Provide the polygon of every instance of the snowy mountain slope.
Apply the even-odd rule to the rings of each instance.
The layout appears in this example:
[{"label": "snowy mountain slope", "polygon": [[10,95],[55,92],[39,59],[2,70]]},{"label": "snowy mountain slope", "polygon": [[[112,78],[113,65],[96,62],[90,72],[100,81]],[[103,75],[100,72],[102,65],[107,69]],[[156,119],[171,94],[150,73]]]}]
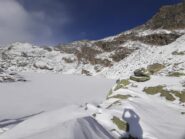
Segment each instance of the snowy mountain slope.
[{"label": "snowy mountain slope", "polygon": [[132,74],[134,70],[139,68],[146,67],[154,63],[160,63],[166,66],[164,68],[162,73],[167,74],[171,71],[180,71],[185,69],[185,65],[184,61],[185,59],[185,55],[183,54],[177,54],[180,53],[180,52],[183,53],[185,52],[185,46],[184,48],[185,42],[185,35],[184,35],[178,39],[174,42],[168,45],[167,45],[160,47],[154,46],[150,46],[139,43],[133,43],[127,44],[131,47],[139,47],[139,49],[134,52],[122,61],[118,63],[115,64],[115,65],[105,72],[105,76],[110,78],[117,78],[127,76],[127,77]]},{"label": "snowy mountain slope", "polygon": [[[129,123],[130,127],[130,135],[137,137],[142,136],[142,138],[152,138],[150,139],[158,138],[156,139],[168,138],[172,139],[175,138],[179,139],[183,139],[185,135],[185,131],[184,127],[185,123],[185,116],[182,114],[185,110],[185,106],[184,108],[185,101],[181,102],[180,103],[177,97],[175,101],[173,100],[166,100],[165,97],[160,97],[160,93],[155,95],[149,95],[142,90],[147,87],[155,86],[160,85],[166,85],[169,90],[173,89],[174,90],[185,90],[181,83],[184,79],[183,78],[171,77],[152,76],[151,80],[143,83],[134,82],[130,80],[130,84],[115,91],[115,85],[112,89],[112,92],[104,102],[100,105],[102,109],[109,113],[122,119]],[[95,118],[101,123],[101,118],[104,113],[97,113]],[[137,119],[133,118],[134,114],[137,114],[139,118]],[[117,130],[121,135],[123,131]]]},{"label": "snowy mountain slope", "polygon": [[[35,46],[25,43],[15,43],[9,46],[0,49],[0,67],[6,70],[21,71],[49,71],[67,73],[71,73],[91,75],[103,74],[104,76],[107,71],[110,75],[109,69],[115,67],[131,55],[138,55],[137,51],[138,52],[141,48],[141,54],[146,54],[143,52],[144,46],[150,50],[150,48],[153,49],[153,47],[162,46],[168,45],[173,42],[185,33],[184,16],[185,15],[177,13],[185,13],[183,6],[185,5],[184,3],[180,3],[180,4],[164,7],[151,19],[145,24],[128,31],[119,34],[114,36],[99,40],[94,41],[90,41],[86,40],[78,41],[63,45],[59,45],[53,48],[51,47],[44,47],[44,48]],[[167,17],[170,22],[166,23],[165,17]]]},{"label": "snowy mountain slope", "polygon": [[[118,78],[123,75],[120,73],[123,68],[127,71],[131,70],[129,69],[135,70],[134,67],[127,67],[127,63],[134,62],[137,62],[131,65],[136,65],[140,63],[144,63],[148,64],[152,62],[157,62],[158,56],[163,58],[166,54],[170,54],[164,50],[169,49],[173,52],[182,49],[180,45],[178,49],[174,47],[179,43],[183,43],[184,36],[180,40],[171,44],[160,47],[153,45],[144,44],[138,41],[129,41],[121,45],[117,48],[113,48],[114,50],[102,52],[96,49],[96,47],[83,47],[83,53],[77,54],[63,52],[57,49],[51,48],[47,49],[34,46],[27,44],[16,43],[9,47],[3,49],[0,54],[1,58],[1,68],[11,71],[35,71],[39,72],[48,71],[66,73],[70,74],[74,73],[78,74],[95,75],[103,75],[109,78]],[[151,59],[147,59],[151,54],[156,56]],[[91,55],[87,53],[92,53],[92,50],[95,54]],[[174,62],[169,60],[166,62],[172,62],[171,65]],[[122,65],[121,68],[115,69],[120,66],[118,65]],[[145,61],[148,60],[149,62]],[[167,57],[170,58],[170,56]]]},{"label": "snowy mountain slope", "polygon": [[[9,46],[0,49],[0,66],[4,73],[8,74],[12,72],[17,72],[25,77],[29,81],[24,83],[6,84],[0,84],[1,96],[5,96],[0,102],[1,111],[0,132],[2,132],[0,139],[34,139],[51,138],[56,139],[61,138],[65,138],[69,139],[74,138],[90,139],[99,138],[126,138],[149,139],[162,139],[166,138],[173,139],[185,139],[185,46],[185,34],[184,10],[185,3],[181,3],[176,5],[163,7],[154,17],[145,24],[123,33],[110,37],[94,41],[77,41],[69,44],[52,47],[40,47],[25,43],[15,43]],[[113,79],[119,79],[111,89],[112,81],[98,79],[91,82],[86,79],[78,80],[72,75],[72,80],[65,81],[59,80],[58,73],[69,74],[99,75]],[[111,88],[106,99],[102,99],[105,97],[107,88]],[[79,106],[68,107],[69,104],[75,104]],[[30,72],[35,74],[28,76],[26,72]],[[67,91],[65,87],[76,90]],[[144,68],[138,72],[137,68]],[[10,99],[11,103],[5,101]],[[53,85],[48,87],[48,83]],[[30,93],[25,93],[28,89]],[[19,107],[23,110],[18,111]],[[33,115],[28,117],[24,115]],[[82,85],[78,86],[81,81]],[[40,84],[43,88],[38,87]],[[168,17],[167,21],[164,17]],[[56,72],[57,74],[49,73]],[[65,78],[64,75],[60,78]],[[61,89],[64,89],[64,94]]]}]

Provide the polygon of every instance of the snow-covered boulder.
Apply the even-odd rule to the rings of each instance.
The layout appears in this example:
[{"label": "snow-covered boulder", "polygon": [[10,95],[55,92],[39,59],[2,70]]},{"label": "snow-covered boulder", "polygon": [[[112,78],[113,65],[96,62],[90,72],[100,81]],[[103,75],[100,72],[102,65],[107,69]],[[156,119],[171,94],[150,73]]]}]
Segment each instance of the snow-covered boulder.
[{"label": "snow-covered boulder", "polygon": [[42,61],[39,61],[35,62],[33,66],[36,68],[48,70],[53,70],[53,67],[50,66],[46,63]]}]

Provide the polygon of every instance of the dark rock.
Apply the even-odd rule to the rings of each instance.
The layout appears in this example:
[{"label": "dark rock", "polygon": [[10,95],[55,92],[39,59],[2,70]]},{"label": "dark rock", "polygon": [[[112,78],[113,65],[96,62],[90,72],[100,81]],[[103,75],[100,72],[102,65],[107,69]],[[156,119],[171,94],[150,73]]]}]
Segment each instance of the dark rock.
[{"label": "dark rock", "polygon": [[3,73],[4,71],[1,67],[0,69],[0,73]]},{"label": "dark rock", "polygon": [[3,76],[3,82],[15,82],[16,81],[15,78],[14,78],[11,76]]},{"label": "dark rock", "polygon": [[178,34],[175,34],[171,33],[169,34],[154,34],[140,37],[136,37],[135,40],[140,41],[146,44],[159,45],[157,46],[167,45],[173,42],[182,35]]},{"label": "dark rock", "polygon": [[152,17],[153,18],[146,23],[146,28],[156,29],[160,28],[167,29],[181,29],[185,28],[185,2],[183,2],[178,4],[172,5],[164,6],[161,8],[160,9],[158,13]]},{"label": "dark rock", "polygon": [[130,79],[137,82],[144,82],[150,80],[150,77],[146,76],[130,76]]},{"label": "dark rock", "polygon": [[82,69],[81,74],[88,75],[86,76],[91,76],[91,73],[88,71],[84,69]]},{"label": "dark rock", "polygon": [[63,57],[65,58],[61,58],[67,63],[72,63],[76,61],[74,60],[72,60],[74,59]]},{"label": "dark rock", "polygon": [[103,51],[110,52],[116,49],[117,49],[117,47],[120,43],[117,41],[112,41],[108,42],[104,41],[97,41],[99,42],[95,42],[95,45],[102,49]]},{"label": "dark rock", "polygon": [[135,77],[136,76],[140,76],[138,77],[142,76],[141,77],[143,76],[146,77],[144,76],[149,77],[150,76],[149,72],[147,72],[149,71],[144,68],[140,68],[142,69],[136,69],[134,72]]},{"label": "dark rock", "polygon": [[124,47],[117,49],[114,54],[113,54],[109,57],[113,59],[113,61],[118,62],[122,60],[132,53],[134,50],[135,49],[131,49]]},{"label": "dark rock", "polygon": [[148,72],[149,71],[144,68],[139,68],[141,69],[137,69],[134,71],[134,75],[129,77],[131,78],[130,79],[137,82],[144,82],[150,80],[150,73]]}]

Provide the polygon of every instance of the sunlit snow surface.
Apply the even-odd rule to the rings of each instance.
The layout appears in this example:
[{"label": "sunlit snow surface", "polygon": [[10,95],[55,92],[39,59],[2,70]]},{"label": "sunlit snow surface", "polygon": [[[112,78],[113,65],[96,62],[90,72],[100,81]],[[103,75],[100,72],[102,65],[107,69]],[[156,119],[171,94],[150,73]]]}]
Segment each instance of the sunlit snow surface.
[{"label": "sunlit snow surface", "polygon": [[24,73],[23,76],[29,81],[25,82],[9,83],[0,84],[0,111],[1,115],[0,116],[0,120],[3,120],[3,118],[16,118],[21,116],[28,115],[40,112],[52,110],[70,105],[79,105],[87,103],[91,103],[98,104],[103,101],[106,96],[108,91],[115,82],[115,80],[109,80],[104,78],[98,77],[91,77],[76,75],[65,75],[49,73],[45,74],[46,73]]},{"label": "sunlit snow surface", "polygon": [[[111,108],[107,109],[107,106],[118,100],[116,99],[111,99],[105,100],[105,97],[110,86],[113,86],[115,80],[109,80],[98,77],[91,77],[72,75],[66,75],[47,73],[23,73],[22,75],[28,79],[28,82],[18,83],[12,83],[0,84],[1,91],[0,94],[2,96],[0,102],[0,127],[1,125],[0,134],[0,139],[81,139],[110,139],[117,138],[121,135],[125,135],[123,131],[119,131],[112,122],[112,115],[116,116],[128,122],[130,126],[130,134],[146,139],[159,139],[166,138],[173,139],[175,138],[180,139],[184,139],[183,137],[185,121],[185,116],[180,114],[185,108],[171,103],[154,96],[148,96],[142,92],[143,87],[148,86],[154,86],[163,83],[175,87],[183,78],[175,78],[156,76],[152,76],[151,80],[145,83],[137,83],[137,88],[131,86],[127,89],[121,89],[113,92],[113,95],[120,94],[126,95],[128,94],[134,97],[121,101],[121,105],[116,105]],[[96,117],[92,117],[92,113],[96,113]],[[117,129],[117,131],[111,132],[113,129]],[[89,104],[84,105],[87,101]],[[97,107],[98,104],[101,107]]]},{"label": "sunlit snow surface", "polygon": [[60,110],[59,108],[59,110],[46,113],[36,116],[31,119],[24,122],[20,124],[16,127],[2,135],[1,139],[113,139],[111,135],[97,122],[84,111],[78,107],[76,106],[68,106]]},{"label": "sunlit snow surface", "polygon": [[[91,77],[76,75],[65,75],[50,73],[21,73],[28,81],[27,82],[5,83],[0,84],[0,124],[1,128],[0,132],[2,133],[9,129],[10,133],[10,137],[7,131],[7,137],[5,133],[0,138],[8,137],[7,138],[17,139],[28,136],[32,134],[43,132],[43,128],[47,128],[51,129],[51,133],[56,128],[61,126],[61,130],[65,129],[64,132],[74,132],[70,130],[74,125],[80,126],[81,123],[87,123],[82,128],[93,128],[88,123],[94,121],[87,113],[82,111],[82,107],[80,110],[80,105],[84,105],[85,103],[89,102],[95,105],[101,103],[106,96],[107,92],[110,88],[115,82],[114,80],[109,80],[104,78],[98,77]],[[61,137],[61,135],[57,136],[52,134],[48,139],[54,138],[55,139]],[[27,119],[28,119],[34,116],[36,117],[36,121],[34,119],[27,123]],[[65,133],[63,138],[72,138],[72,136]],[[18,129],[22,127],[21,126],[21,121],[25,127],[26,125],[25,129]],[[96,128],[100,128],[98,122],[93,126],[99,126]],[[40,115],[44,117],[45,114],[46,119],[43,118],[39,119]],[[15,129],[15,131],[13,127],[18,124],[20,124]],[[61,123],[66,123],[64,128]],[[104,136],[104,130],[101,136]],[[73,107],[69,107],[70,105],[74,105]],[[22,121],[26,120],[26,124]],[[31,122],[33,120],[33,126],[32,126]],[[42,137],[46,139],[45,135]],[[89,132],[94,132],[90,130],[89,129]],[[70,128],[66,129],[66,126]],[[83,139],[83,135],[80,137]],[[12,132],[10,129],[12,128]],[[37,120],[38,115],[38,122]],[[24,130],[24,132],[21,131]]]},{"label": "sunlit snow surface", "polygon": [[[42,70],[35,69],[31,70],[29,66],[19,71],[32,71],[37,70],[38,73],[20,73],[29,81],[17,83],[6,83],[0,84],[0,139],[56,139],[60,138],[65,139],[109,139],[113,136],[117,138],[124,134],[124,131],[119,130],[116,125],[112,123],[112,117],[115,116],[128,122],[130,126],[130,132],[133,136],[142,137],[145,139],[185,139],[185,114],[182,114],[185,110],[184,104],[179,105],[179,100],[172,101],[168,101],[158,95],[148,95],[143,92],[144,87],[160,85],[166,85],[166,89],[181,90],[185,88],[182,84],[185,80],[185,76],[179,77],[167,77],[168,72],[179,71],[184,73],[185,65],[185,55],[174,55],[173,52],[185,52],[185,34],[174,42],[168,45],[159,47],[146,45],[139,42],[127,42],[127,47],[135,47],[140,48],[126,58],[118,63],[114,63],[114,67],[106,68],[99,73],[94,73],[93,66],[89,65],[84,66],[94,75],[102,75],[108,78],[127,78],[132,74],[135,69],[147,66],[154,63],[160,63],[167,66],[162,70],[158,74],[151,76],[151,80],[143,83],[138,83],[134,82],[134,85],[130,84],[127,88],[122,88],[113,92],[112,96],[117,94],[126,95],[132,96],[126,100],[112,99],[105,99],[109,89],[113,86],[115,80],[110,80],[98,77],[91,77],[72,75],[65,75],[49,73],[40,73]],[[58,52],[52,51],[50,55],[48,51],[44,60],[50,65],[54,65],[55,72],[59,71],[61,65],[64,67],[63,73],[73,74],[74,73],[80,73],[83,66],[75,69],[75,64],[70,64],[66,66],[66,64],[58,64],[63,56]],[[28,46],[23,47],[28,51],[33,50],[33,56],[38,52],[43,52],[44,50],[36,47],[33,48]],[[22,44],[20,44],[9,52],[17,53],[22,51]],[[103,53],[99,57],[107,57],[108,53]],[[144,32],[138,35],[145,35],[150,32]],[[11,66],[12,71],[18,67]],[[118,104],[112,105],[118,100]],[[96,117],[91,116],[96,113]],[[38,64],[42,66],[43,62]],[[88,105],[84,105],[87,101]],[[17,61],[16,57],[14,60]],[[36,49],[41,49],[40,51]],[[108,108],[111,104],[112,106]]]}]

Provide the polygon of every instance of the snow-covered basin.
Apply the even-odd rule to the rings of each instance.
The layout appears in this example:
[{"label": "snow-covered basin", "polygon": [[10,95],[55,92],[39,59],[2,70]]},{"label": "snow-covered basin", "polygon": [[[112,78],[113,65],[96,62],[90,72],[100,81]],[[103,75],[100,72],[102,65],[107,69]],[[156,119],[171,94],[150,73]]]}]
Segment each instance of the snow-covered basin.
[{"label": "snow-covered basin", "polygon": [[0,84],[0,120],[7,119],[12,119],[30,115],[35,114],[41,112],[45,112],[57,109],[64,107],[68,105],[82,105],[87,102],[90,103],[97,104],[103,101],[108,92],[108,91],[115,82],[115,80],[111,80],[100,77],[90,77],[78,75],[64,75],[52,73],[20,73],[29,81],[25,82],[9,83],[4,83]]}]

